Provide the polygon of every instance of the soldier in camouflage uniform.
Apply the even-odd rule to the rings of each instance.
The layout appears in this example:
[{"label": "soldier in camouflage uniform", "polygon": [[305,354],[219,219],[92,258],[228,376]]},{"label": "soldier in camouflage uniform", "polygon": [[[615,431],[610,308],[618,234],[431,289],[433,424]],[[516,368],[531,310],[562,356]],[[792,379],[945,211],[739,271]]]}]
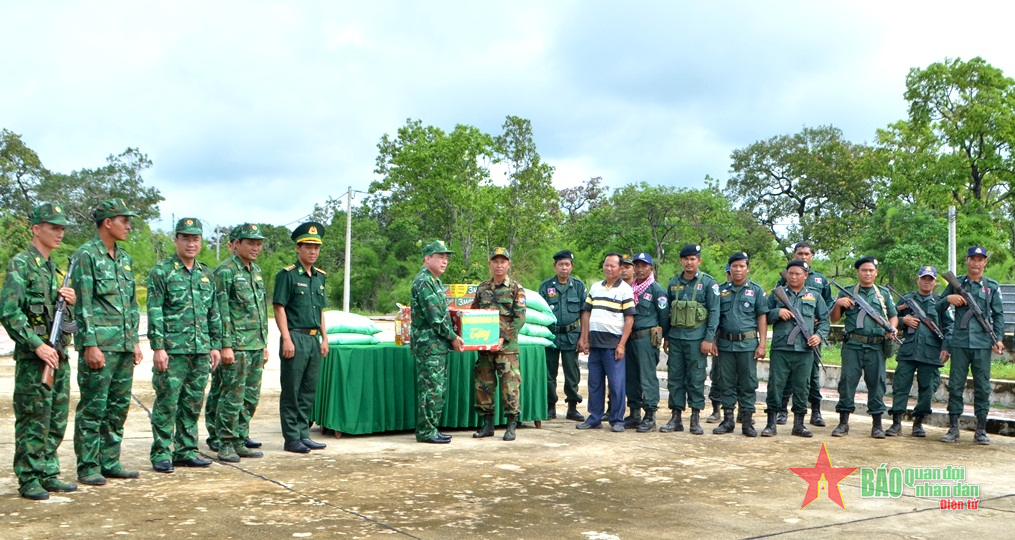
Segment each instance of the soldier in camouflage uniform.
[{"label": "soldier in camouflage uniform", "polygon": [[262,457],[263,453],[249,449],[245,443],[241,422],[250,370],[255,368],[260,372],[268,357],[266,347],[268,327],[265,299],[266,291],[260,268],[254,263],[261,251],[263,238],[257,225],[247,223],[235,228],[234,254],[215,269],[216,301],[222,324],[221,364],[213,371],[212,391],[218,397],[213,411],[210,396],[206,417],[214,418],[214,425],[209,427],[209,436],[215,438],[219,444],[218,457],[221,461],[238,462],[241,457]]},{"label": "soldier in camouflage uniform", "polygon": [[202,225],[196,218],[183,218],[176,224],[174,241],[176,254],[162,261],[151,270],[147,283],[148,336],[154,353],[152,382],[156,395],[151,416],[153,441],[149,457],[155,471],[165,473],[173,472],[174,466],[207,467],[211,462],[197,457],[198,419],[210,370],[219,364],[221,343],[221,318],[215,300],[215,286],[211,268],[195,259],[201,249]]},{"label": "soldier in camouflage uniform", "polygon": [[[75,484],[62,482],[57,476],[60,470],[57,453],[66,429],[68,412],[70,371],[64,352],[55,350],[48,342],[58,296],[63,297],[69,307],[75,303],[76,297],[73,288],[60,286],[61,274],[49,255],[62,243],[65,227],[69,224],[60,206],[48,203],[35,207],[30,217],[32,240],[28,248],[15,256],[8,265],[0,299],[0,320],[15,344],[15,380],[13,402],[15,417],[14,459],[13,468],[19,482],[19,495],[32,500],[49,499],[49,492],[68,492],[77,490]],[[51,390],[42,385],[42,374],[46,366],[54,370],[54,380]]]},{"label": "soldier in camouflage uniform", "polygon": [[79,354],[77,378],[81,397],[76,408],[74,442],[79,482],[90,485],[104,485],[107,478],[138,478],[138,472],[125,470],[120,463],[120,451],[124,425],[130,404],[134,367],[143,360],[138,338],[139,312],[131,257],[115,243],[126,240],[131,228],[131,217],[135,215],[121,199],[105,200],[92,212],[97,228],[97,236],[83,245],[74,253],[75,266],[72,276],[72,284],[76,293],[75,316],[78,326],[73,340]]},{"label": "soldier in camouflage uniform", "polygon": [[[219,440],[217,434],[217,417],[221,391],[221,379],[219,375],[219,371],[217,368],[212,370],[211,379],[211,384],[205,402],[205,423],[208,435],[206,443],[212,451],[218,452],[220,448]],[[230,258],[236,254],[235,250],[236,234],[241,226],[236,226],[228,232],[228,241],[226,246],[230,254]],[[222,263],[229,262],[229,257],[228,259]],[[220,310],[220,316],[225,316],[223,315]]]},{"label": "soldier in camouflage uniform", "polygon": [[426,245],[423,250],[424,264],[414,279],[411,289],[411,350],[415,361],[417,388],[417,414],[416,437],[418,443],[448,444],[452,436],[439,432],[438,427],[444,404],[447,375],[447,358],[451,346],[457,351],[462,351],[463,339],[456,335],[452,326],[443,287],[439,277],[446,270],[449,254],[454,253],[438,240]]},{"label": "soldier in camouflage uniform", "polygon": [[494,394],[499,376],[504,410],[509,421],[503,438],[506,442],[514,440],[520,411],[520,389],[521,381],[518,356],[518,335],[525,322],[525,294],[523,286],[518,282],[509,278],[507,274],[510,268],[510,253],[504,248],[498,247],[490,254],[489,265],[492,277],[478,286],[471,309],[494,309],[500,312],[500,337],[498,351],[480,352],[474,371],[476,395],[476,408],[483,421],[483,426],[472,436],[476,438],[488,437],[494,435]]},{"label": "soldier in camouflage uniform", "polygon": [[296,244],[297,262],[281,269],[276,276],[273,294],[273,306],[276,324],[280,331],[280,380],[281,386],[280,405],[280,419],[285,451],[303,453],[326,448],[326,444],[309,439],[309,415],[314,404],[321,360],[329,351],[328,340],[322,337],[326,334],[323,311],[327,304],[325,272],[314,265],[320,254],[325,227],[318,222],[306,222],[296,228],[290,237]]}]

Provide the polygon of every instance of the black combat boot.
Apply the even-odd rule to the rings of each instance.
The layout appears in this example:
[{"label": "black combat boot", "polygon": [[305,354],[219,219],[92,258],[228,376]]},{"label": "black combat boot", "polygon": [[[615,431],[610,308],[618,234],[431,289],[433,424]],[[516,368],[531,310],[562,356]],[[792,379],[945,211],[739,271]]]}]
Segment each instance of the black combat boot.
[{"label": "black combat boot", "polygon": [[848,422],[850,414],[849,412],[839,412],[839,423],[837,427],[832,431],[831,435],[835,437],[842,437],[847,435],[849,431],[849,427]]},{"label": "black combat boot", "polygon": [[749,437],[757,437],[758,434],[753,424],[753,413],[751,412],[741,411],[741,418],[742,434]]},{"label": "black combat boot", "polygon": [[872,422],[871,437],[877,439],[885,439],[885,432],[882,426],[882,414],[876,414],[872,416]]},{"label": "black combat boot", "polygon": [[624,427],[629,429],[638,427],[641,423],[642,419],[640,409],[632,409],[631,414],[624,419]]},{"label": "black combat boot", "polygon": [[959,422],[959,415],[955,414],[949,414],[949,429],[945,436],[941,438],[941,442],[952,443],[959,441],[960,434],[958,422]]},{"label": "black combat boot", "polygon": [[699,435],[703,434],[703,430],[700,425],[699,420],[700,409],[692,409],[689,432],[695,435]]},{"label": "black combat boot", "polygon": [[480,438],[489,437],[494,435],[494,422],[493,415],[484,415],[483,418],[484,423],[483,424],[476,433],[473,434],[473,438]]},{"label": "black combat boot", "polygon": [[[511,441],[515,440],[516,436],[515,430],[516,430],[519,415],[516,414],[512,415],[507,415],[507,425],[503,439],[505,441]],[[492,424],[491,426],[491,434],[492,432]]]},{"label": "black combat boot", "polygon": [[582,422],[586,419],[582,414],[577,411],[577,403],[572,402],[568,402],[568,408],[565,419],[578,422]]},{"label": "black combat boot", "polygon": [[557,417],[555,405],[551,405],[548,407],[547,420],[555,420]]},{"label": "black combat boot", "polygon": [[735,430],[734,415],[733,410],[723,410],[723,421],[711,432],[714,434],[722,434],[731,433]]},{"label": "black combat boot", "polygon": [[681,417],[683,412],[679,410],[671,410],[671,418],[665,425],[659,428],[659,431],[664,433],[675,432],[682,432],[684,428]]},{"label": "black combat boot", "polygon": [[767,411],[767,424],[761,433],[761,437],[772,437],[777,435],[777,417],[778,413],[775,411]]},{"label": "black combat boot", "polygon": [[924,419],[924,415],[915,415],[912,428],[912,437],[926,437],[926,433],[922,425]]},{"label": "black combat boot", "polygon": [[646,410],[645,415],[641,423],[637,427],[636,431],[639,433],[644,433],[653,431],[656,427],[655,416],[655,411]]},{"label": "black combat boot", "polygon": [[804,421],[805,413],[798,413],[794,412],[794,422],[791,434],[795,436],[806,437],[811,437],[814,435],[805,426]]},{"label": "black combat boot", "polygon": [[721,402],[712,400],[713,411],[706,419],[706,423],[715,423],[719,421],[720,415],[720,410]]},{"label": "black combat boot", "polygon": [[986,417],[977,417],[976,429],[974,435],[974,440],[977,444],[984,445],[990,445],[990,440],[985,431],[986,425]]},{"label": "black combat boot", "polygon": [[902,417],[902,413],[892,413],[892,425],[885,431],[885,435],[891,437],[897,436],[901,433],[902,427],[901,423]]},{"label": "black combat boot", "polygon": [[811,403],[811,411],[810,424],[819,427],[825,427],[826,423],[823,418],[821,412],[821,401],[816,401]]},{"label": "black combat boot", "polygon": [[778,413],[776,420],[777,425],[786,425],[788,418],[788,406],[790,401],[790,397],[785,397],[782,401],[782,409]]}]

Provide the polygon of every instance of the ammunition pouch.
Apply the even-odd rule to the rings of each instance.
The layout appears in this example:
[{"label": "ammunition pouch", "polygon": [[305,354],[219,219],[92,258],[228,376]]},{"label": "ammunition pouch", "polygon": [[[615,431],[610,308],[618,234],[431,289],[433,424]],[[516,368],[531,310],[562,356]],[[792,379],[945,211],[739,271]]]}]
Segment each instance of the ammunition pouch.
[{"label": "ammunition pouch", "polygon": [[671,326],[677,328],[696,328],[703,325],[707,321],[708,315],[708,311],[704,305],[694,300],[677,300],[672,302],[670,308]]},{"label": "ammunition pouch", "polygon": [[896,354],[898,347],[894,340],[887,336],[882,343],[882,352],[885,359],[891,358]]}]

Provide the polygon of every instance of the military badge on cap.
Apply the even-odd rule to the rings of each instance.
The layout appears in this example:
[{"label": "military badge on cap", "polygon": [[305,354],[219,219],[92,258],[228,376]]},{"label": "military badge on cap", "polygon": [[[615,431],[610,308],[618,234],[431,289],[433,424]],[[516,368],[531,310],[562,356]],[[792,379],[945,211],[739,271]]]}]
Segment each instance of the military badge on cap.
[{"label": "military badge on cap", "polygon": [[700,256],[701,250],[701,246],[696,244],[688,244],[681,249],[679,253],[679,257],[682,258],[692,256]]},{"label": "military badge on cap", "polygon": [[450,254],[454,253],[452,250],[448,249],[444,242],[440,240],[435,240],[423,247],[423,257],[428,256],[434,254],[442,253],[446,253]]},{"label": "military badge on cap", "polygon": [[266,238],[260,233],[260,229],[258,225],[250,223],[245,223],[234,228],[235,234],[234,239],[239,240],[246,239],[263,240]]},{"label": "military badge on cap", "polygon": [[509,251],[505,248],[501,247],[496,247],[491,253],[489,259],[491,260],[498,256],[503,257],[509,260],[511,259]]},{"label": "military badge on cap", "polygon": [[30,225],[33,225],[45,222],[61,226],[67,226],[71,224],[66,218],[66,216],[61,207],[52,203],[45,203],[35,207],[30,216]]},{"label": "military badge on cap", "polygon": [[184,234],[203,235],[203,228],[200,220],[193,218],[181,218],[178,222],[175,228],[175,234]]},{"label": "military badge on cap", "polygon": [[569,250],[561,250],[553,255],[554,262],[561,260],[568,260],[573,261],[574,258],[573,253]]},{"label": "military badge on cap", "polygon": [[988,258],[988,254],[985,248],[981,246],[974,246],[970,247],[967,253],[967,257],[971,257],[977,255],[985,257],[983,258]]},{"label": "military badge on cap", "polygon": [[625,253],[621,255],[621,265],[633,265],[634,263],[630,255],[626,253]]},{"label": "military badge on cap", "polygon": [[938,274],[936,268],[932,266],[927,265],[920,268],[918,272],[918,277],[923,278],[921,277],[930,276],[936,279]]},{"label": "military badge on cap", "polygon": [[131,211],[123,199],[111,199],[101,202],[92,214],[95,221],[98,221],[119,216],[135,216],[136,214]]},{"label": "military badge on cap", "polygon": [[860,257],[855,263],[853,268],[858,269],[864,264],[869,263],[873,264],[876,269],[879,265],[879,261],[875,257],[871,256]]},{"label": "military badge on cap", "polygon": [[291,235],[291,238],[295,243],[322,244],[322,239],[325,234],[325,226],[316,222],[307,222],[298,226]]}]

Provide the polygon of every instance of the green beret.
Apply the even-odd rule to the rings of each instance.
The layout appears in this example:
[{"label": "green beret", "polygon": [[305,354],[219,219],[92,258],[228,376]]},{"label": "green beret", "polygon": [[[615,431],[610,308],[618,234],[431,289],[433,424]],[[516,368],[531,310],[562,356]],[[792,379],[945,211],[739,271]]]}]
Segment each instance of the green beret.
[{"label": "green beret", "polygon": [[322,238],[325,234],[325,226],[317,222],[307,222],[298,226],[291,235],[291,239],[298,244],[303,243],[322,245]]},{"label": "green beret", "polygon": [[30,225],[33,225],[45,222],[61,226],[67,226],[71,223],[66,219],[66,215],[61,207],[52,203],[44,203],[34,208],[30,216]]},{"label": "green beret", "polygon": [[135,216],[136,214],[129,209],[123,199],[110,199],[100,203],[96,209],[92,213],[94,221],[98,221],[119,216]]}]

